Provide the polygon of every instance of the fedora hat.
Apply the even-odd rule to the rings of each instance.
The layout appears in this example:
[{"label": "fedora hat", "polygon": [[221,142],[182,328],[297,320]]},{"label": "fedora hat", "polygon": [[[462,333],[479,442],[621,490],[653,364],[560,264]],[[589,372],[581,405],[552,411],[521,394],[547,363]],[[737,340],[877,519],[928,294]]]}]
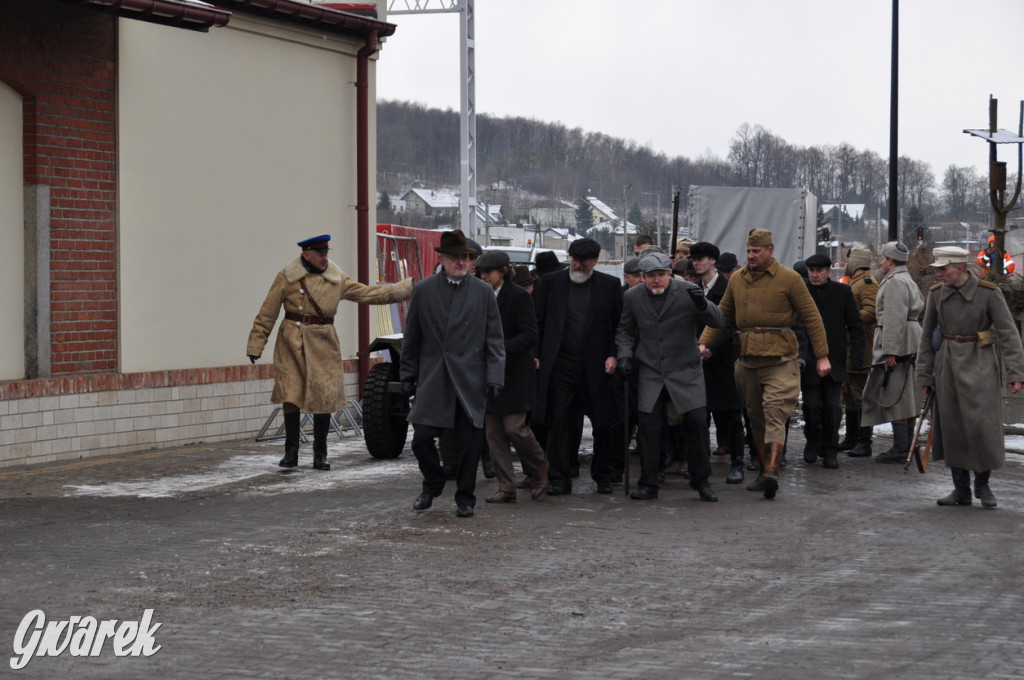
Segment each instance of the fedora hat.
[{"label": "fedora hat", "polygon": [[473,253],[474,249],[470,247],[464,234],[460,228],[452,231],[442,233],[440,241],[440,245],[434,248],[436,252],[449,255],[456,256]]}]

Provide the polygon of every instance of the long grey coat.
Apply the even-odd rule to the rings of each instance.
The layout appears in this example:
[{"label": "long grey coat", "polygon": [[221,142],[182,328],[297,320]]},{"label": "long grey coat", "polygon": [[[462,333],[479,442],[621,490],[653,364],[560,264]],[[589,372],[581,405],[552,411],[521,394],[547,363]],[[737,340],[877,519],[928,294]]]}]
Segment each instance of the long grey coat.
[{"label": "long grey coat", "polygon": [[[923,296],[904,265],[900,265],[889,272],[880,282],[876,299],[876,313],[877,325],[873,340],[872,364],[881,361],[887,355],[903,355],[916,353],[922,336],[920,320],[924,307]],[[920,409],[920,401],[914,382],[914,368],[910,362],[896,365],[890,373],[888,384],[883,388],[885,372],[881,367],[871,369],[863,394],[861,426],[896,421],[916,416]]]},{"label": "long grey coat", "polygon": [[[712,302],[708,301],[707,310],[698,313],[686,289],[698,287],[693,283],[672,279],[664,295],[665,299],[659,315],[656,310],[649,291],[643,284],[626,291],[623,298],[623,310],[616,334],[617,355],[619,359],[629,357],[634,360],[634,370],[638,371],[638,410],[645,413],[652,412],[662,388],[666,388],[677,412],[681,414],[707,405],[701,358],[695,334],[701,322],[712,328],[721,328],[724,324],[723,312]],[[639,340],[634,351],[634,341],[638,336]]]},{"label": "long grey coat", "polygon": [[[933,424],[935,431],[932,450],[933,458],[945,460],[947,466],[982,472],[1002,467],[1005,461],[1005,444],[1003,432],[1001,384],[1024,380],[1024,349],[1001,291],[989,282],[981,282],[971,273],[969,280],[958,289],[938,284],[929,291],[918,356],[917,381],[919,387],[934,385],[936,390]],[[942,340],[938,350],[933,349],[932,332],[937,326],[944,335],[972,336],[983,330],[994,329],[997,335],[997,344],[980,347],[979,343]],[[1001,354],[1006,377],[1001,379],[999,356]]]},{"label": "long grey coat", "polygon": [[466,275],[458,289],[451,289],[443,271],[415,285],[406,320],[400,367],[400,380],[414,380],[417,384],[416,396],[408,418],[410,423],[446,428],[454,427],[456,399],[477,429],[483,427],[487,384],[503,385],[505,356],[503,333],[493,288],[476,277]]}]

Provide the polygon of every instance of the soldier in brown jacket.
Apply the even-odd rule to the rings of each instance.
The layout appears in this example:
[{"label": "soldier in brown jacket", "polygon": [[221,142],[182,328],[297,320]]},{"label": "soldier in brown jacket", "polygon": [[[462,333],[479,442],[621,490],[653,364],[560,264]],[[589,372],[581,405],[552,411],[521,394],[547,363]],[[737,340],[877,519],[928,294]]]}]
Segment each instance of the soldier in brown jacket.
[{"label": "soldier in brown jacket", "polygon": [[261,356],[282,308],[285,313],[274,348],[275,383],[271,396],[272,403],[281,403],[285,422],[285,455],[278,465],[288,468],[297,467],[300,435],[300,415],[303,411],[314,414],[314,469],[328,470],[326,439],[332,414],[345,406],[341,348],[333,319],[342,300],[373,304],[385,304],[405,300],[412,296],[412,278],[393,285],[365,285],[351,278],[328,258],[330,235],[322,235],[298,242],[302,254],[278,273],[254,321],[247,343],[247,354],[252,364]]},{"label": "soldier in brown jacket", "polygon": [[872,363],[872,343],[876,326],[876,297],[878,289],[878,282],[871,274],[870,269],[873,257],[870,249],[862,247],[853,247],[849,253],[846,266],[846,272],[851,278],[850,286],[865,329],[867,340],[864,357],[849,356],[847,362],[848,370],[847,379],[843,386],[843,396],[846,413],[846,437],[839,447],[852,457],[866,457],[872,454],[873,427],[860,425],[861,417],[862,394],[869,370],[855,370]]},{"label": "soldier in brown jacket", "polygon": [[[735,324],[740,336],[740,358],[735,367],[737,385],[749,411],[754,437],[754,446],[761,463],[762,471],[747,490],[763,491],[765,498],[774,498],[779,486],[778,470],[785,440],[785,424],[797,403],[800,391],[797,338],[792,327],[798,313],[806,326],[819,376],[826,376],[831,370],[825,331],[819,312],[801,276],[773,258],[773,237],[771,231],[753,228],[748,235],[746,251],[747,265],[730,279],[724,296],[719,306],[725,316],[726,325]],[[699,338],[702,355],[708,356],[707,348],[717,337],[721,329],[707,328]]]}]

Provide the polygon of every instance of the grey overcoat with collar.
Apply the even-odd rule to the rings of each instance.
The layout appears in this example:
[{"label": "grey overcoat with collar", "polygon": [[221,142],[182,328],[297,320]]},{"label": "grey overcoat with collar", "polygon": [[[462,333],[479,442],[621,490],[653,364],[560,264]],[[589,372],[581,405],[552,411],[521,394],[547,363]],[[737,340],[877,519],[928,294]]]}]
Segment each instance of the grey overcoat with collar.
[{"label": "grey overcoat with collar", "polygon": [[[662,388],[666,388],[677,412],[681,414],[706,405],[705,385],[696,332],[701,322],[712,328],[721,328],[724,324],[724,316],[719,307],[709,300],[705,311],[698,312],[686,288],[698,288],[694,283],[671,279],[664,295],[665,300],[659,313],[646,286],[641,284],[624,293],[623,310],[616,336],[616,342],[619,360],[628,357],[633,358],[633,370],[638,372],[638,410],[645,413],[652,412]],[[634,338],[639,338],[634,350]]]},{"label": "grey overcoat with collar", "polygon": [[492,287],[474,276],[466,276],[458,288],[452,290],[443,271],[415,285],[406,320],[400,367],[400,381],[413,380],[417,385],[415,399],[408,418],[409,423],[445,428],[454,427],[456,399],[477,429],[483,427],[488,383],[503,386],[505,357],[504,340],[498,309]]}]

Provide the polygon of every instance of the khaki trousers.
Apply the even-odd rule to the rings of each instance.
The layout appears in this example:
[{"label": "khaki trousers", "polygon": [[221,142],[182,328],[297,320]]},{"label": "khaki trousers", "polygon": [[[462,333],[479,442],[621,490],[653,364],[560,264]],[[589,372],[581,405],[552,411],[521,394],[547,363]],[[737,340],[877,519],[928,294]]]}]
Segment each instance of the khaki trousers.
[{"label": "khaki trousers", "polygon": [[526,413],[506,415],[485,414],[485,426],[486,438],[499,490],[516,495],[516,481],[510,444],[515,446],[525,471],[532,474],[543,466],[545,459],[545,453],[536,439],[532,430],[526,423]]},{"label": "khaki trousers", "polygon": [[739,360],[735,364],[735,374],[738,389],[745,402],[752,426],[754,442],[775,443],[783,444],[786,440],[785,425],[797,404],[800,392],[799,366],[797,359],[778,364],[756,368],[745,368]]}]

